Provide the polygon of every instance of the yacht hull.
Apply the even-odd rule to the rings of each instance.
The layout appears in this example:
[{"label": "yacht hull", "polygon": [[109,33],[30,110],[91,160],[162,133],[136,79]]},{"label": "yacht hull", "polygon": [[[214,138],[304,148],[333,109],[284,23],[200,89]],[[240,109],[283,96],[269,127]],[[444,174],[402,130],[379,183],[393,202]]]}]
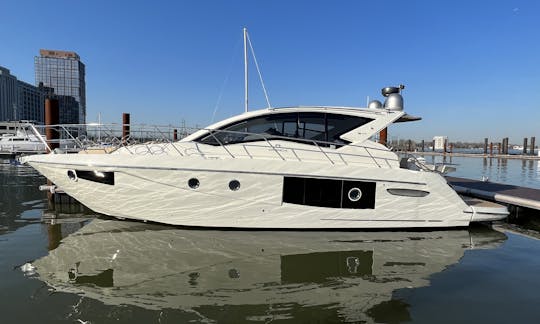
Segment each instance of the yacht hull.
[{"label": "yacht hull", "polygon": [[[234,159],[205,159],[198,157],[117,155],[111,154],[61,155],[26,156],[24,160],[68,194],[96,212],[115,217],[142,220],[174,225],[227,228],[294,229],[347,229],[380,228],[452,227],[468,226],[475,215],[463,200],[448,185],[445,179],[438,174],[400,169],[364,167],[349,165],[329,165],[319,163],[266,160]],[[295,202],[291,203],[285,199],[285,190],[293,191],[299,188],[286,189],[284,178],[325,180],[373,184],[373,206],[348,208],[344,203],[348,197],[345,191],[342,204],[332,205],[324,202],[325,196],[309,204]],[[492,220],[506,217],[505,212],[484,215],[482,220]],[[100,176],[113,176],[113,183],[100,182]],[[84,174],[97,174],[95,178],[80,177]],[[421,197],[414,193],[425,193]]]}]

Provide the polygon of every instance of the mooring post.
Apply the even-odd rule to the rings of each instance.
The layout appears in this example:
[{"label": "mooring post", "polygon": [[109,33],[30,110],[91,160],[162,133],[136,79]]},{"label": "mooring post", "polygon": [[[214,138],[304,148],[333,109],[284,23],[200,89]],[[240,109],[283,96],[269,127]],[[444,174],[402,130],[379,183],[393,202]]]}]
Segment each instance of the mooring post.
[{"label": "mooring post", "polygon": [[127,139],[129,138],[130,134],[130,114],[128,113],[123,113],[122,118],[122,144],[125,145],[127,144]]},{"label": "mooring post", "polygon": [[530,155],[535,155],[535,137],[533,137],[535,136],[531,137],[530,150]]},{"label": "mooring post", "polygon": [[528,138],[526,136],[523,141],[523,146],[522,155],[526,155],[527,153],[527,142]]},{"label": "mooring post", "polygon": [[446,154],[447,150],[447,139],[444,139],[443,149],[443,153]]},{"label": "mooring post", "polygon": [[[55,125],[59,125],[59,103],[57,99],[50,98],[46,98],[45,103],[45,132],[47,143],[51,151],[59,147],[59,131]],[[50,151],[46,152],[50,154]]]},{"label": "mooring post", "polygon": [[484,138],[484,155],[487,155],[488,145],[488,138]]},{"label": "mooring post", "polygon": [[[47,144],[48,146],[47,153],[51,153],[57,148],[59,147],[59,141],[60,135],[57,126],[54,126],[59,124],[59,103],[57,99],[51,98],[46,98],[45,103],[45,132]],[[54,207],[55,194],[49,190],[47,193],[48,205],[49,209],[53,209]],[[49,180],[47,180],[47,185],[51,187],[54,184]]]},{"label": "mooring post", "polygon": [[178,133],[177,129],[173,129],[173,140],[176,141],[178,140]]},{"label": "mooring post", "polygon": [[435,149],[435,140],[433,140],[432,143],[432,150],[434,153]]},{"label": "mooring post", "polygon": [[493,142],[490,142],[489,148],[490,152],[491,157],[493,154]]},{"label": "mooring post", "polygon": [[379,134],[379,143],[384,145],[387,146],[387,139],[388,133],[387,128],[385,128],[381,130]]},{"label": "mooring post", "polygon": [[509,139],[508,137],[505,138],[504,153],[504,154],[508,155],[508,153]]},{"label": "mooring post", "polygon": [[498,154],[500,155],[501,154],[502,142],[499,142],[498,145]]},{"label": "mooring post", "polygon": [[422,152],[426,151],[425,150],[425,142],[423,139],[421,142]]}]

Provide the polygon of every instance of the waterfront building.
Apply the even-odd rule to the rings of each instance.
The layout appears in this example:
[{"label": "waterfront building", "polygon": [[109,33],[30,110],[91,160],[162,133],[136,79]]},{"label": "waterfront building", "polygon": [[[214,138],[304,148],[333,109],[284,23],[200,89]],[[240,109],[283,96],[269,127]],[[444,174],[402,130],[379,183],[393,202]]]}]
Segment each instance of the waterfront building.
[{"label": "waterfront building", "polygon": [[0,66],[0,121],[14,120],[14,113],[17,109],[18,103],[18,87],[17,78],[11,74],[7,68]]},{"label": "waterfront building", "polygon": [[15,111],[13,120],[24,120],[33,121],[41,123],[45,122],[44,121],[44,102],[45,98],[44,94],[41,89],[25,82],[18,80],[18,103],[16,111]]},{"label": "waterfront building", "polygon": [[86,122],[86,104],[85,81],[85,65],[82,63],[78,54],[74,52],[54,50],[40,49],[40,56],[35,56],[35,69],[36,85],[42,84],[44,86],[54,89],[54,94],[58,96],[60,109],[60,123],[83,124]]},{"label": "waterfront building", "polygon": [[0,66],[0,121],[12,121],[27,120],[42,123],[44,122],[44,93],[41,89],[30,84],[17,79],[17,77],[11,74],[7,68]]},{"label": "waterfront building", "polygon": [[447,142],[447,136],[434,136],[433,138],[435,151],[436,150],[443,150],[445,147],[445,142]]}]

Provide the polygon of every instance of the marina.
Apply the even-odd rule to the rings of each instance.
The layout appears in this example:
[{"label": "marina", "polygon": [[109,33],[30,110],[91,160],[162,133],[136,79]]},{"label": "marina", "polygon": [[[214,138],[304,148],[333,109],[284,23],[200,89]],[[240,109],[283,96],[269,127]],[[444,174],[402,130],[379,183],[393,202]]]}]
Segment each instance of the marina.
[{"label": "marina", "polygon": [[57,3],[7,1],[2,7],[0,74],[0,323],[81,324],[112,323],[298,324],[381,323],[538,323],[540,301],[540,154],[538,129],[540,93],[539,47],[534,41],[540,28],[540,2],[524,1],[512,3],[372,1],[165,1]]}]

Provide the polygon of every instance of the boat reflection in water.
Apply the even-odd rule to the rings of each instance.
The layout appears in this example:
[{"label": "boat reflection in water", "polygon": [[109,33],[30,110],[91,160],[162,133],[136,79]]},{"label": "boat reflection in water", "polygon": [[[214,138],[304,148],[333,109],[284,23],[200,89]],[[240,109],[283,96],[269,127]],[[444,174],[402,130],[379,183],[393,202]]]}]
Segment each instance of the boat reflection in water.
[{"label": "boat reflection in water", "polygon": [[96,219],[77,232],[65,238],[57,249],[33,263],[40,279],[57,291],[72,293],[98,300],[108,305],[130,305],[152,310],[176,309],[196,313],[201,319],[216,320],[217,313],[233,309],[240,320],[293,319],[298,309],[307,307],[319,310],[309,315],[313,320],[360,321],[389,321],[409,319],[408,305],[403,301],[391,299],[395,290],[429,285],[429,277],[458,262],[467,249],[494,248],[506,240],[505,234],[481,227],[463,230],[422,232],[299,232],[189,230],[134,222]]}]

